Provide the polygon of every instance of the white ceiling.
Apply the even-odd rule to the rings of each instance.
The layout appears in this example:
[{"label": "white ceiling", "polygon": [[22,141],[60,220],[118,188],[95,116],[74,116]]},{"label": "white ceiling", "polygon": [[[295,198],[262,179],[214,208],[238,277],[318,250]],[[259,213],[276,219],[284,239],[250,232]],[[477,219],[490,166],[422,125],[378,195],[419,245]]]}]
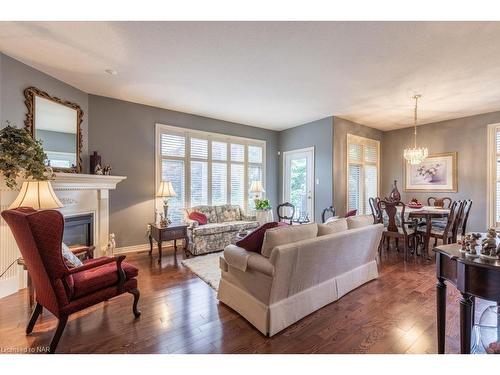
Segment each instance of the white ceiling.
[{"label": "white ceiling", "polygon": [[[419,115],[423,123],[500,110],[500,22],[19,22],[0,22],[0,51],[86,92],[271,129],[280,130],[332,115],[338,116],[384,130],[406,127],[412,124],[412,94],[422,93]],[[118,76],[105,74],[104,69],[118,70]]]}]

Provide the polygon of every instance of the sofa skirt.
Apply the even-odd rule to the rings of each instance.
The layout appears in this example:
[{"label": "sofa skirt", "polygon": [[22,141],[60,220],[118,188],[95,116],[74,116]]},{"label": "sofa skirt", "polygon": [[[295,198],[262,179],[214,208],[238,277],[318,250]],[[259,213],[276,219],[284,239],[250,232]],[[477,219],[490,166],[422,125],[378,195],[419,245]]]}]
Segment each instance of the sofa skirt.
[{"label": "sofa skirt", "polygon": [[255,298],[244,290],[227,281],[222,276],[218,292],[218,299],[236,311],[265,335],[272,336],[308,315],[337,300],[349,292],[374,279],[378,278],[378,270],[376,261],[374,260],[352,270],[279,301],[268,306]]}]

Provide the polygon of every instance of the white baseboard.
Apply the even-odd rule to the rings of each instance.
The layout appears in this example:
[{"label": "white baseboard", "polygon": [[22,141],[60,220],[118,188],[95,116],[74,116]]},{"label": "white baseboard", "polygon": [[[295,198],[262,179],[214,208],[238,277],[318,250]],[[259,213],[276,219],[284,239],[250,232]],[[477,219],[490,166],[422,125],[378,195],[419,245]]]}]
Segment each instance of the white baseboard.
[{"label": "white baseboard", "polygon": [[149,251],[150,247],[149,242],[145,244],[135,245],[131,246],[119,247],[115,248],[114,252],[115,256],[117,254],[134,253],[138,252]]},{"label": "white baseboard", "polygon": [[14,293],[15,293],[19,290],[20,286],[20,280],[18,275],[14,276],[6,279],[0,280],[0,298],[2,298]]}]

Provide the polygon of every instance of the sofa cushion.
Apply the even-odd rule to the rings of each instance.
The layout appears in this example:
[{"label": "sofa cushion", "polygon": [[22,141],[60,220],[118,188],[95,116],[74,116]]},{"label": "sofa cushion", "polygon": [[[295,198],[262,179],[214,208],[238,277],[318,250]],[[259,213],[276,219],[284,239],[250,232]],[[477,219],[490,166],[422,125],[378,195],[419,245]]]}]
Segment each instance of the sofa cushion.
[{"label": "sofa cushion", "polygon": [[189,217],[189,215],[193,212],[197,212],[201,213],[205,215],[207,219],[207,223],[216,223],[218,222],[216,210],[214,206],[202,205],[198,206],[195,206],[188,209],[186,209],[187,216]]},{"label": "sofa cushion", "polygon": [[202,213],[194,211],[189,214],[189,219],[196,221],[199,225],[203,225],[207,224],[207,216]]},{"label": "sofa cushion", "polygon": [[227,204],[225,205],[215,206],[216,214],[217,214],[218,222],[222,223],[223,222],[228,222],[241,220],[240,207],[239,205],[233,205]]},{"label": "sofa cushion", "polygon": [[324,224],[318,224],[318,236],[320,236],[341,232],[347,230],[348,230],[347,219],[345,218],[340,218],[336,220],[332,220]]},{"label": "sofa cushion", "polygon": [[347,221],[348,229],[352,229],[359,228],[374,224],[373,216],[371,215],[360,215],[356,216],[352,216],[347,218]]},{"label": "sofa cushion", "polygon": [[[73,298],[78,298],[113,285],[118,282],[118,277],[116,263],[114,262],[99,267],[76,273],[72,275],[73,281]],[[138,274],[138,269],[130,264],[122,261],[122,267],[125,273],[126,280],[136,277]],[[100,259],[92,259],[83,263],[86,264],[92,263]]]},{"label": "sofa cushion", "polygon": [[230,229],[228,230],[232,231],[236,231],[253,229],[258,227],[259,223],[256,221],[233,221],[229,222],[225,222],[220,224],[229,225]]},{"label": "sofa cushion", "polygon": [[278,226],[278,222],[270,222],[262,225],[252,232],[236,243],[236,245],[250,252],[260,253],[261,251],[265,233],[269,229],[274,228]]},{"label": "sofa cushion", "polygon": [[208,235],[222,233],[231,231],[231,227],[225,223],[208,223],[208,224],[201,226],[193,228],[193,234],[196,236]]},{"label": "sofa cushion", "polygon": [[262,255],[269,258],[273,249],[277,246],[317,237],[318,230],[318,226],[316,223],[297,225],[290,225],[283,227],[279,227],[266,230],[261,252]]}]

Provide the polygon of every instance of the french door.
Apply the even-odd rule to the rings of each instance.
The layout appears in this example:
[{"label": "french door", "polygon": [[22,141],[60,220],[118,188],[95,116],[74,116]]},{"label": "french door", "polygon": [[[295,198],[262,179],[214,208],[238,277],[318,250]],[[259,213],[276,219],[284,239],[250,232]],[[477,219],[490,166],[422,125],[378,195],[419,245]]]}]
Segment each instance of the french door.
[{"label": "french door", "polygon": [[284,201],[292,203],[295,207],[294,220],[307,220],[314,221],[314,147],[284,152],[283,164],[283,193]]}]

